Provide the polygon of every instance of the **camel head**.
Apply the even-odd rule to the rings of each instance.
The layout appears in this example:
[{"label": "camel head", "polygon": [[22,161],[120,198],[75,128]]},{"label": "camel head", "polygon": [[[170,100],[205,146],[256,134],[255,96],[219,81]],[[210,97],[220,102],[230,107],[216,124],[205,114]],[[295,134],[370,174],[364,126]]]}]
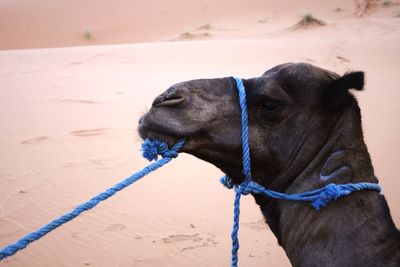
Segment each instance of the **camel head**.
[{"label": "camel head", "polygon": [[[355,116],[344,127],[354,130],[362,138],[357,100],[348,92],[351,88],[362,90],[365,75],[361,72],[348,73],[341,77],[335,73],[304,63],[289,63],[277,66],[267,71],[260,77],[242,80],[246,89],[249,120],[249,138],[251,153],[253,180],[267,186],[280,176],[300,173],[331,136],[339,117],[348,111]],[[172,144],[182,137],[187,139],[182,151],[214,164],[231,177],[237,184],[243,180],[242,169],[241,131],[240,110],[235,80],[229,77],[226,78],[193,80],[175,84],[155,99],[149,112],[139,120],[139,133],[142,138],[160,139]]]}]

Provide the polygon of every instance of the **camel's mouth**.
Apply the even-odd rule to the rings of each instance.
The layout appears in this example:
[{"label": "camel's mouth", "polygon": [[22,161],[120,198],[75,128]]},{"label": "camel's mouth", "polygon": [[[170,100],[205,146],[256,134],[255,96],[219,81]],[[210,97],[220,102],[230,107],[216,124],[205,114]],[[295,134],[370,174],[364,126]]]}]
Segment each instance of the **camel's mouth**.
[{"label": "camel's mouth", "polygon": [[182,120],[173,109],[162,107],[154,107],[139,120],[139,124],[138,131],[141,138],[144,139],[148,138],[154,140],[160,140],[166,142],[170,147],[174,145],[177,141],[181,139],[185,139],[186,141],[185,145],[182,147],[181,151],[187,152],[187,150],[190,146],[191,141],[190,141],[197,132],[193,124],[188,123],[188,124],[182,122]]},{"label": "camel's mouth", "polygon": [[154,140],[159,140],[167,142],[170,147],[178,141],[180,139],[185,137],[183,136],[179,136],[168,128],[164,126],[161,124],[149,123],[145,115],[144,117],[140,118],[138,131],[140,136],[143,140],[147,138]]}]

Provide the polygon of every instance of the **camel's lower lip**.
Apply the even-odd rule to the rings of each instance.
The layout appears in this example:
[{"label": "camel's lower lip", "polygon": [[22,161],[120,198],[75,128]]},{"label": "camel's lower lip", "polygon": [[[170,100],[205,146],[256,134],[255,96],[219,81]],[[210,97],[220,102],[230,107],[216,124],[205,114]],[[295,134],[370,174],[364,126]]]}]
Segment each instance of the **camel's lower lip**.
[{"label": "camel's lower lip", "polygon": [[160,126],[156,124],[155,125],[147,123],[145,119],[141,118],[139,122],[139,129],[138,127],[139,136],[144,140],[148,138],[154,140],[158,140],[166,142],[170,146],[174,145],[178,140],[184,138],[186,139],[186,136],[179,134],[176,133],[166,127]]},{"label": "camel's lower lip", "polygon": [[180,138],[176,135],[168,131],[166,131],[163,129],[158,129],[155,127],[144,126],[140,125],[139,128],[139,134],[142,139],[144,139],[148,138],[153,139],[159,137],[159,138],[166,137],[172,137],[177,139]]}]

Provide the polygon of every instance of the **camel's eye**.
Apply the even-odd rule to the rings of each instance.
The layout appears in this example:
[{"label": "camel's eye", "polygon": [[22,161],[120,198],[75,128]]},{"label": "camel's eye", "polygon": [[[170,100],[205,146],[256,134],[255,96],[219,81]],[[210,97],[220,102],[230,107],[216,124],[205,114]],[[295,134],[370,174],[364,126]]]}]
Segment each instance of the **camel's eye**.
[{"label": "camel's eye", "polygon": [[273,100],[268,100],[264,102],[263,103],[262,105],[264,110],[270,112],[274,112],[279,111],[282,107],[283,106],[281,102]]}]

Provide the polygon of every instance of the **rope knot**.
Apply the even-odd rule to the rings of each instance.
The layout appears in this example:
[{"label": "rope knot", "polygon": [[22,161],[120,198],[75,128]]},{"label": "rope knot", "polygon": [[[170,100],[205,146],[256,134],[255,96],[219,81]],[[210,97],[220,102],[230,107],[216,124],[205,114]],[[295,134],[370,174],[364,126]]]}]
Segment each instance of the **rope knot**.
[{"label": "rope knot", "polygon": [[150,161],[158,159],[158,155],[160,155],[164,158],[175,158],[179,155],[177,151],[173,149],[169,149],[168,144],[165,142],[157,140],[153,140],[147,139],[143,142],[142,147],[142,149],[141,149],[143,157]]},{"label": "rope knot", "polygon": [[220,178],[220,182],[227,188],[230,189],[234,188],[235,192],[238,192],[243,195],[247,195],[250,193],[260,193],[260,191],[254,184],[254,182],[250,181],[245,181],[243,182],[239,185],[235,184],[234,182],[229,176],[225,175],[224,176]]},{"label": "rope knot", "polygon": [[324,187],[324,189],[312,203],[311,206],[318,210],[322,207],[326,206],[331,200],[336,200],[340,197],[342,196],[342,190],[340,186],[336,184],[330,183]]},{"label": "rope knot", "polygon": [[242,183],[237,187],[235,189],[236,192],[240,192],[243,195],[247,195],[252,192],[253,192],[252,187],[251,188],[250,183],[245,181],[245,182]]}]

